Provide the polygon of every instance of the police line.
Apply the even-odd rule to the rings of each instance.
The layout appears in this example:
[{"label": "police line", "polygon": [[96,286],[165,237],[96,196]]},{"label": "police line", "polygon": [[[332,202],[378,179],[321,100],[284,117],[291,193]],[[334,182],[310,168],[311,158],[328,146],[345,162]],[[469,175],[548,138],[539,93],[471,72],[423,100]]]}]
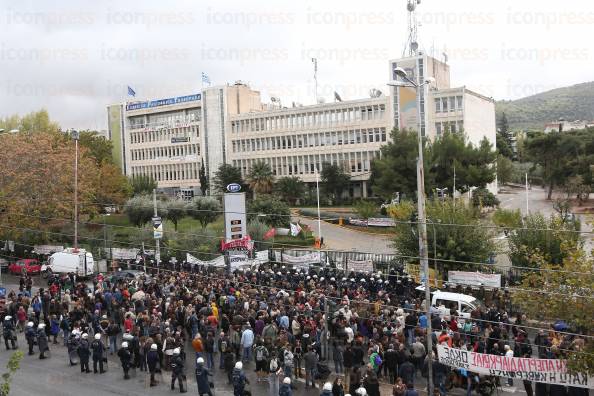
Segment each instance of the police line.
[{"label": "police line", "polygon": [[438,358],[441,363],[453,367],[462,368],[475,374],[496,376],[567,386],[594,389],[594,377],[589,376],[585,373],[571,373],[567,371],[566,361],[558,359],[547,359],[529,358],[509,357],[478,353],[449,347],[442,345],[437,345]]}]

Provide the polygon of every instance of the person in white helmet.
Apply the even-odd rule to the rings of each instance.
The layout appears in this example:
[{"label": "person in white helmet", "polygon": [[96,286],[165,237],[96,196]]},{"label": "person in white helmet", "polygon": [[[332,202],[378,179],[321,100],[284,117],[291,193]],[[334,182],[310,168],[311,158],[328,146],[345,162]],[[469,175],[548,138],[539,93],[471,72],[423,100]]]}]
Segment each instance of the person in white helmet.
[{"label": "person in white helmet", "polygon": [[94,340],[91,344],[94,373],[98,373],[97,369],[99,365],[99,373],[101,374],[105,373],[104,366],[104,359],[103,359],[105,352],[105,347],[101,339],[101,333],[95,333]]},{"label": "person in white helmet", "polygon": [[81,336],[81,340],[77,350],[79,356],[81,368],[81,372],[88,373],[90,372],[89,367],[90,349],[90,345],[88,339],[88,334],[84,332]]},{"label": "person in white helmet", "polygon": [[40,353],[39,358],[40,359],[44,359],[46,358],[45,353],[47,351],[49,351],[48,339],[45,327],[47,326],[43,323],[38,324],[37,337],[37,341]]},{"label": "person in white helmet", "polygon": [[210,384],[208,377],[213,375],[204,365],[204,359],[200,356],[196,361],[195,373],[199,396],[206,395],[213,396],[211,391]]},{"label": "person in white helmet", "polygon": [[285,377],[282,384],[279,389],[279,396],[292,396],[291,378],[289,377]]},{"label": "person in white helmet", "polygon": [[118,351],[117,354],[120,359],[122,367],[124,374],[124,380],[130,379],[129,372],[132,356],[130,351],[128,342],[125,341],[121,343],[121,347]]},{"label": "person in white helmet", "polygon": [[173,355],[171,361],[171,369],[172,373],[171,378],[171,390],[175,390],[175,381],[177,380],[179,384],[180,393],[184,393],[187,391],[184,387],[184,361],[180,355],[180,348],[175,348],[173,351]]},{"label": "person in white helmet", "polygon": [[36,335],[33,322],[28,322],[26,328],[25,333],[25,337],[29,347],[29,355],[33,355],[34,353],[33,349],[34,349]]},{"label": "person in white helmet", "polygon": [[[3,333],[5,344],[7,350],[13,349],[17,349],[16,340],[16,331],[14,322],[11,315],[5,315],[3,323]],[[12,349],[9,345],[9,339],[11,343]]]},{"label": "person in white helmet", "polygon": [[241,361],[238,361],[235,365],[232,376],[232,379],[234,391],[234,396],[244,396],[245,389],[245,385],[250,383],[249,382],[243,371],[243,365]]},{"label": "person in white helmet", "polygon": [[328,382],[324,383],[320,396],[332,396],[332,383]]},{"label": "person in white helmet", "polygon": [[151,344],[149,352],[147,354],[147,364],[150,374],[150,386],[156,386],[157,382],[155,379],[155,375],[159,361],[158,345],[154,343]]}]

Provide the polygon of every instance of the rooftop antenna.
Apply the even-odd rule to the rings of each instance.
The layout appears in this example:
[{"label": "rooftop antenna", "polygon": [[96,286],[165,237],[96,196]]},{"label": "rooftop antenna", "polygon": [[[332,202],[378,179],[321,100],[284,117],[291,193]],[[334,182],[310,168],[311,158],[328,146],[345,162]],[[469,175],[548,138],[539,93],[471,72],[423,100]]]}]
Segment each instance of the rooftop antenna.
[{"label": "rooftop antenna", "polygon": [[313,58],[311,59],[314,65],[314,82],[315,86],[314,87],[315,103],[318,103],[318,83],[317,76],[318,66],[318,62],[316,58]]},{"label": "rooftop antenna", "polygon": [[407,56],[412,57],[418,54],[418,46],[419,48],[418,39],[418,22],[416,12],[417,5],[421,4],[421,0],[407,0],[408,22],[408,38],[403,51],[403,57]]}]

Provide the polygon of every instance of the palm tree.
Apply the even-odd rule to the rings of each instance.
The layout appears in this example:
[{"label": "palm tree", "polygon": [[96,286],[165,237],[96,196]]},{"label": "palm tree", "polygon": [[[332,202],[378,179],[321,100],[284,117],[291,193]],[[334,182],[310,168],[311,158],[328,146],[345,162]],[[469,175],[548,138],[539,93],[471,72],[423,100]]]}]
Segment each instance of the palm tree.
[{"label": "palm tree", "polygon": [[256,198],[256,194],[266,194],[271,192],[274,182],[274,176],[271,168],[269,164],[263,161],[257,161],[252,167],[247,177],[247,180],[252,190],[254,195],[254,199]]}]

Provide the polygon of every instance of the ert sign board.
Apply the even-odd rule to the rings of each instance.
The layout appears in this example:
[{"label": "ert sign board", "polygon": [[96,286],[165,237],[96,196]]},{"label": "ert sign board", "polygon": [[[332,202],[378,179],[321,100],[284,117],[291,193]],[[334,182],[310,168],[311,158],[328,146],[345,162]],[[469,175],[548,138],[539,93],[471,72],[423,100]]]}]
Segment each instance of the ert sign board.
[{"label": "ert sign board", "polygon": [[225,234],[226,241],[227,243],[232,241],[244,238],[247,234],[246,208],[245,197],[245,193],[225,193],[223,201],[224,206]]}]

